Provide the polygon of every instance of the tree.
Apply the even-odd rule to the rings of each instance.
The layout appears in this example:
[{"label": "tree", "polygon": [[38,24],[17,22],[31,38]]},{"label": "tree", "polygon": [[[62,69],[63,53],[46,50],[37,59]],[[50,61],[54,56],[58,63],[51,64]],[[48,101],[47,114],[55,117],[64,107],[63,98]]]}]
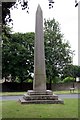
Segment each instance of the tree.
[{"label": "tree", "polygon": [[[28,4],[28,0],[26,1],[22,0],[24,1],[20,0],[17,0],[19,1],[15,0],[15,2],[2,2],[2,24],[5,24],[6,26],[7,23],[12,21],[10,12],[10,8],[14,7],[12,8],[18,8],[19,3],[20,4],[22,8],[22,10],[29,9]],[[28,10],[27,11],[28,13]]]},{"label": "tree", "polygon": [[[62,75],[63,79],[63,82],[73,82],[73,89],[75,85],[74,82],[76,82],[76,77],[80,77],[80,66],[74,65],[70,64],[72,65],[68,65],[64,67],[63,72],[63,77]],[[73,78],[75,79],[70,79]]]},{"label": "tree", "polygon": [[[5,24],[6,26],[7,22],[11,22],[12,19],[11,19],[11,16],[10,16],[10,8],[15,4],[15,2],[2,2],[2,24]],[[8,16],[8,17],[7,16]],[[7,17],[7,18],[6,17]]]},{"label": "tree", "polygon": [[19,78],[19,82],[22,82],[30,78],[32,78],[31,75],[33,72],[33,45],[34,33],[28,33],[24,34],[20,33],[14,33],[16,34],[12,34],[10,39],[8,38],[5,39],[4,35],[3,38],[4,41],[3,46],[3,65],[2,63],[3,67],[3,77],[5,77],[5,78],[11,74],[12,81],[15,81],[17,76],[18,80]]},{"label": "tree", "polygon": [[75,80],[75,78],[73,77],[67,77],[63,79],[63,82],[66,83],[74,82]]},{"label": "tree", "polygon": [[76,77],[80,77],[80,66],[74,65],[70,64],[72,65],[68,65],[64,67],[63,72],[63,78],[68,77],[68,76],[76,78]]},{"label": "tree", "polygon": [[[14,46],[14,49],[15,47],[16,60],[15,67],[17,70],[17,75],[20,81],[21,82],[25,81],[27,79],[32,78],[31,75],[33,72],[33,51],[34,53],[33,49],[34,35],[34,33],[25,33],[27,34],[15,33],[17,34],[13,34],[12,37],[12,41],[13,45],[15,45],[16,44],[17,46],[18,47]],[[14,58],[15,60],[15,55]],[[14,63],[13,60],[12,62]]]},{"label": "tree", "polygon": [[7,26],[4,25],[3,27],[5,27],[2,29],[5,29],[5,32],[2,32],[2,43],[3,41],[2,48],[2,77],[5,77],[5,82],[6,80],[6,79],[9,75],[9,58],[10,44],[11,46],[10,42],[11,34],[10,36],[11,32],[11,29]]},{"label": "tree", "polygon": [[46,67],[47,77],[49,81],[50,79],[50,84],[53,79],[54,81],[54,77],[57,76],[62,76],[62,72],[64,67],[67,65],[71,64],[72,60],[72,58],[71,57],[73,52],[71,51],[70,46],[68,42],[63,42],[63,33],[62,35],[59,27],[59,23],[55,21],[54,17],[52,20],[45,20],[44,25],[45,25],[44,30],[45,45],[45,49],[46,63]]},{"label": "tree", "polygon": [[[19,80],[21,83],[27,79],[31,78],[31,74],[33,73],[34,63],[34,33],[26,33],[24,34],[20,33],[16,33],[14,34],[10,34],[10,37],[7,36],[5,40],[5,37],[3,37],[4,42],[3,43],[3,74],[4,76],[6,72],[8,76],[8,74],[11,74],[12,78],[12,79],[14,82],[17,76]],[[45,53],[46,67],[46,71],[48,82],[51,83],[53,79],[53,83],[54,82],[54,78],[56,78],[60,76],[62,76],[63,69],[66,65],[71,64],[71,56],[72,52],[68,43],[66,41],[64,44],[63,40],[63,36],[60,31],[59,24],[59,23],[54,20],[56,19],[51,19],[53,20],[45,20],[44,27],[44,31],[45,49]],[[7,72],[8,70],[8,73]]]},{"label": "tree", "polygon": [[[77,71],[76,76],[79,77],[80,77],[80,66],[76,66]],[[75,69],[75,71],[76,71],[76,70]]]}]

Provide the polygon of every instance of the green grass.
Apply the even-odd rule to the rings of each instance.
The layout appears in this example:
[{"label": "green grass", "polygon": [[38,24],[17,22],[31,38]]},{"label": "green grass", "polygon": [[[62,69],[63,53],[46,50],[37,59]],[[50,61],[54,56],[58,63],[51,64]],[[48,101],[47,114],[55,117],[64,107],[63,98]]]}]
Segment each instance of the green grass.
[{"label": "green grass", "polygon": [[[26,91],[24,92],[3,92],[1,93],[0,91],[0,95],[4,95],[5,96],[10,95],[11,96],[18,95],[22,95],[26,93]],[[63,91],[53,91],[54,94],[70,94],[70,90],[65,90]],[[77,90],[77,88],[74,92],[75,93],[80,93],[80,90]],[[73,93],[73,92],[72,92],[72,93]]]},{"label": "green grass", "polygon": [[8,95],[12,96],[17,95],[22,95],[26,93],[26,91],[24,92],[0,92],[0,95],[8,96]]},{"label": "green grass", "polygon": [[21,104],[17,101],[3,101],[2,104],[2,117],[5,118],[78,118],[78,100],[76,99],[64,99],[64,104],[27,104],[23,105]]},{"label": "green grass", "polygon": [[[72,92],[73,94],[73,92],[72,90],[71,93],[70,92],[70,90],[65,90],[63,91],[53,91],[53,93],[58,94],[71,94]],[[74,94],[75,92],[76,94],[80,93],[80,90],[76,89],[75,91],[74,89]]]},{"label": "green grass", "polygon": [[2,102],[0,100],[0,120],[1,120],[2,116]]}]

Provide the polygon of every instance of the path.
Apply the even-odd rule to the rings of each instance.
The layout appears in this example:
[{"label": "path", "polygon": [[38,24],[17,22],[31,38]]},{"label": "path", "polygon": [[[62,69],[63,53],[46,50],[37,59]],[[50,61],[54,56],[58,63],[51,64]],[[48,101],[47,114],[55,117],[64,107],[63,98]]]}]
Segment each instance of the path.
[{"label": "path", "polygon": [[[59,94],[58,97],[62,99],[67,98],[80,98],[80,94]],[[3,96],[1,97],[0,95],[0,101],[3,100],[3,101],[6,100],[17,100],[23,96]]]}]

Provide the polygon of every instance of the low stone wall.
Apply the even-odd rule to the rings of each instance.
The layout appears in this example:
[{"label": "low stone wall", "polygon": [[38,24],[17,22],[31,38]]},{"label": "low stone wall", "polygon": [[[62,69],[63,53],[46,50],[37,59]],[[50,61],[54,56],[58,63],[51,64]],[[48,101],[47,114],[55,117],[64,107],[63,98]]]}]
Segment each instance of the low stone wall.
[{"label": "low stone wall", "polygon": [[[23,84],[18,83],[14,83],[6,82],[8,83],[4,83],[0,84],[0,91],[2,91],[6,92],[7,90],[7,92],[12,91],[23,91],[32,90],[33,88],[33,84],[31,83],[21,83]],[[51,90],[55,91],[56,90],[69,90],[72,86],[73,88],[73,83],[67,83],[63,84],[52,84],[51,86]],[[76,89],[80,89],[80,83],[74,83],[74,85]],[[47,89],[50,89],[50,84],[47,84]]]},{"label": "low stone wall", "polygon": [[[52,84],[51,88],[52,88],[53,91],[58,90],[69,90],[72,86],[73,88],[73,83],[66,83],[62,84]],[[80,83],[74,83],[74,87],[77,89],[80,89]]]}]

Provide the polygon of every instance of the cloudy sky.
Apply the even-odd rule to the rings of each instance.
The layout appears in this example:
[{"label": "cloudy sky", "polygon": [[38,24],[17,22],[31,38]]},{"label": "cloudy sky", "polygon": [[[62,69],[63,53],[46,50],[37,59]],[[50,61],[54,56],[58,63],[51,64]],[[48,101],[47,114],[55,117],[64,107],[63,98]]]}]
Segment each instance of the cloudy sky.
[{"label": "cloudy sky", "polygon": [[13,20],[13,31],[16,32],[23,32],[21,33],[30,32],[34,32],[35,30],[35,13],[38,5],[39,3],[43,11],[43,17],[47,19],[48,19],[51,18],[49,19],[55,18],[55,20],[59,22],[61,30],[61,31],[64,35],[64,39],[68,40],[71,46],[72,50],[75,50],[75,54],[73,58],[73,64],[77,64],[78,62],[78,7],[75,8],[75,0],[54,0],[55,2],[53,9],[49,9],[48,2],[48,0],[29,0],[29,15],[26,11],[22,11],[21,8],[17,9],[11,10],[11,16]]}]

